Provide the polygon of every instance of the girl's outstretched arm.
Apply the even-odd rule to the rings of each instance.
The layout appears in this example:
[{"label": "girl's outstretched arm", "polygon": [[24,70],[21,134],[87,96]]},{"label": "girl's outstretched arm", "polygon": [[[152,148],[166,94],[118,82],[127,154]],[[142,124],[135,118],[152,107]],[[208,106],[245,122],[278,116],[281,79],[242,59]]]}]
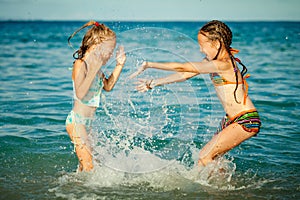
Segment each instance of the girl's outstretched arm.
[{"label": "girl's outstretched arm", "polygon": [[182,82],[195,76],[199,74],[200,73],[182,72],[177,72],[179,73],[172,74],[168,76],[161,78],[149,80],[141,79],[138,80],[140,81],[136,83],[137,85],[137,87],[136,87],[139,92],[144,92],[157,86],[173,83],[178,82]]},{"label": "girl's outstretched arm", "polygon": [[220,69],[216,66],[220,66],[221,62],[220,64],[219,61],[208,61],[204,59],[203,61],[199,62],[188,62],[184,63],[172,62],[159,63],[155,62],[147,62],[144,67],[145,69],[152,68],[157,69],[171,71],[184,72],[199,73],[197,74],[204,73],[202,74],[209,73],[218,72],[219,70]]},{"label": "girl's outstretched arm", "polygon": [[126,60],[126,56],[124,51],[124,47],[122,46],[120,46],[118,52],[117,50],[116,59],[116,66],[114,70],[108,79],[104,78],[103,81],[104,85],[103,89],[107,91],[111,91],[115,85],[119,77]]},{"label": "girl's outstretched arm", "polygon": [[207,59],[203,59],[203,61],[199,62],[185,62],[187,63],[169,62],[162,63],[154,62],[143,62],[143,63],[139,69],[129,77],[130,79],[134,78],[144,71],[145,70],[150,68],[163,70],[170,71],[185,72],[189,72],[198,74],[203,73],[203,74],[208,73],[218,72],[223,69],[222,68],[223,64],[219,61],[208,61]]},{"label": "girl's outstretched arm", "polygon": [[174,69],[182,67],[183,63],[172,62],[166,63],[162,63],[152,62],[144,61],[140,67],[139,67],[137,71],[130,75],[129,79],[133,79],[134,78],[140,74],[144,71],[149,68],[153,68],[162,70],[171,71],[177,71]]}]

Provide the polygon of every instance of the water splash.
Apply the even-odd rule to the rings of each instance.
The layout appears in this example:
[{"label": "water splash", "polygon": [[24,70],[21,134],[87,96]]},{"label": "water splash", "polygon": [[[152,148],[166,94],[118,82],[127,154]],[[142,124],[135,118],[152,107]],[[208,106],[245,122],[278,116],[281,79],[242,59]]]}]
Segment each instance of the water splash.
[{"label": "water splash", "polygon": [[[218,159],[217,161],[203,168],[198,168],[196,165],[191,168],[187,167],[182,163],[178,161],[157,160],[157,162],[170,162],[168,166],[162,169],[156,171],[145,173],[133,173],[116,170],[105,165],[98,164],[92,172],[88,173],[83,172],[79,173],[69,173],[60,177],[57,184],[57,186],[48,191],[54,193],[58,197],[69,199],[99,199],[109,197],[115,199],[129,199],[133,196],[128,196],[128,192],[132,194],[136,197],[147,198],[153,197],[153,194],[166,194],[182,198],[188,194],[194,193],[203,196],[205,192],[212,193],[218,193],[223,192],[259,188],[270,181],[258,179],[254,174],[242,174],[236,173],[236,167],[232,160],[228,160],[223,157]],[[194,148],[192,154],[198,153],[198,149]],[[123,164],[122,161],[118,164]]]}]

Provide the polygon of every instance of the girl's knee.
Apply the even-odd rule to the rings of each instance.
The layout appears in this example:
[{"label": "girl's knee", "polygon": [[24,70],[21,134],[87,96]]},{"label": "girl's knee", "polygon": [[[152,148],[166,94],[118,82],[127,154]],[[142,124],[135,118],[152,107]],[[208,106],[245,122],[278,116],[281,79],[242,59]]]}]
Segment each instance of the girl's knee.
[{"label": "girl's knee", "polygon": [[203,167],[204,167],[208,164],[212,162],[214,160],[211,158],[199,158],[198,162],[198,166]]}]

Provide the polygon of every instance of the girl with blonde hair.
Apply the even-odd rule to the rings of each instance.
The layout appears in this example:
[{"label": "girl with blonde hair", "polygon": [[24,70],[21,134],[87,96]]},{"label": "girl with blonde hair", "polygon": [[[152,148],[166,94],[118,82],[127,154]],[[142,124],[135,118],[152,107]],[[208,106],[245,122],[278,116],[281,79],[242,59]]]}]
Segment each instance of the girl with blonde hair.
[{"label": "girl with blonde hair", "polygon": [[71,35],[68,39],[69,44],[72,37],[81,30],[87,27],[91,27],[84,36],[80,47],[73,55],[74,61],[73,66],[72,77],[74,97],[74,102],[72,111],[69,114],[66,120],[66,129],[74,145],[75,151],[79,161],[78,171],[88,171],[92,170],[94,166],[93,163],[92,150],[89,142],[88,135],[91,129],[92,122],[96,111],[100,104],[100,98],[102,90],[111,91],[115,85],[118,79],[126,60],[126,56],[124,52],[124,48],[121,45],[116,55],[116,67],[107,79],[101,70],[101,67],[105,65],[111,57],[116,45],[116,35],[113,31],[103,24],[93,21],[89,21]]}]

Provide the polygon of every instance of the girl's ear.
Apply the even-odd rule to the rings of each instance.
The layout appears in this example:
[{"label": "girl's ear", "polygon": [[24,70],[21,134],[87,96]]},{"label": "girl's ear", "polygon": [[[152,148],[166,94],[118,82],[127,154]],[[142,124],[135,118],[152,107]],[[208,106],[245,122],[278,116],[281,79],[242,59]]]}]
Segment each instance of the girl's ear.
[{"label": "girl's ear", "polygon": [[219,40],[216,40],[212,42],[212,46],[216,48],[217,49],[218,49],[222,46],[221,45]]}]

